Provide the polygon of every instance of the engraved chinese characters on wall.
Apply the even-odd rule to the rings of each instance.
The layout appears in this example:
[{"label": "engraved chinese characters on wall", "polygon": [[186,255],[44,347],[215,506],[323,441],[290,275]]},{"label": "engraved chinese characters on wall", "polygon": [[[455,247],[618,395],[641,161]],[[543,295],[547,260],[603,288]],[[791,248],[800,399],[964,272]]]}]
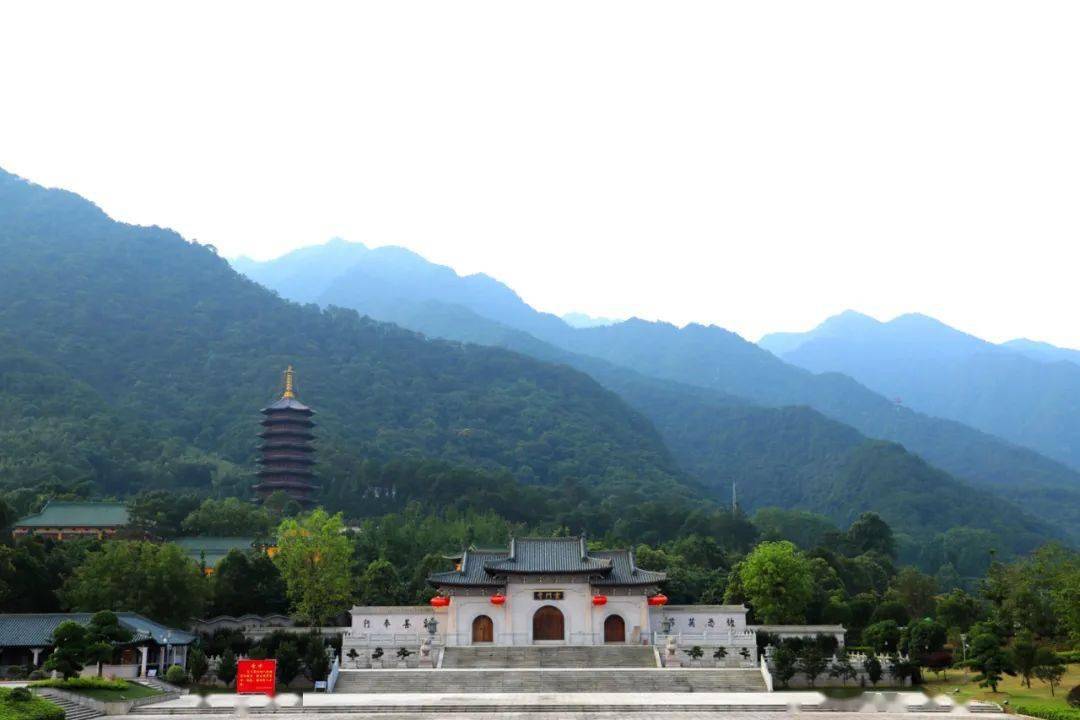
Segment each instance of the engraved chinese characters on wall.
[{"label": "engraved chinese characters on wall", "polygon": [[564,592],[560,590],[558,591],[534,591],[533,595],[535,601],[558,600],[564,600]]}]

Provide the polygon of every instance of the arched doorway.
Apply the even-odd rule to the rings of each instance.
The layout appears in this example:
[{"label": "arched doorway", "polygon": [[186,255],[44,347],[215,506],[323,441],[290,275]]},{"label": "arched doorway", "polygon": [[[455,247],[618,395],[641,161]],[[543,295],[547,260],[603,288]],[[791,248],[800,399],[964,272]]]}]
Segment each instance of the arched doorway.
[{"label": "arched doorway", "polygon": [[561,611],[553,606],[543,606],[536,611],[533,618],[533,641],[565,641],[565,632],[564,617]]},{"label": "arched doorway", "polygon": [[472,627],[472,643],[489,643],[493,642],[493,622],[491,618],[485,615],[479,615],[473,620]]},{"label": "arched doorway", "polygon": [[625,623],[622,617],[617,615],[611,615],[606,618],[604,622],[604,643],[624,643],[626,638]]}]

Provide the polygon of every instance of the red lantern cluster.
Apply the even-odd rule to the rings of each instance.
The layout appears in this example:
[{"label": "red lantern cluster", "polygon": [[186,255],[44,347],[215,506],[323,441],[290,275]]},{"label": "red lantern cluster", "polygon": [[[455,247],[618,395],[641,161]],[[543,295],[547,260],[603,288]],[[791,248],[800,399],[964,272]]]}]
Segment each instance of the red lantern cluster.
[{"label": "red lantern cluster", "polygon": [[592,596],[592,604],[595,606],[602,606],[607,603],[608,599],[605,595],[598,595],[600,594]]},{"label": "red lantern cluster", "polygon": [[494,605],[499,606],[503,605],[506,601],[506,596],[502,595],[500,592],[490,597],[490,602]]},{"label": "red lantern cluster", "polygon": [[667,596],[661,593],[653,596],[649,597],[647,601],[650,606],[662,606],[667,604],[668,600]]},{"label": "red lantern cluster", "polygon": [[446,596],[437,595],[429,601],[431,606],[436,608],[449,606],[451,601],[450,597]]}]

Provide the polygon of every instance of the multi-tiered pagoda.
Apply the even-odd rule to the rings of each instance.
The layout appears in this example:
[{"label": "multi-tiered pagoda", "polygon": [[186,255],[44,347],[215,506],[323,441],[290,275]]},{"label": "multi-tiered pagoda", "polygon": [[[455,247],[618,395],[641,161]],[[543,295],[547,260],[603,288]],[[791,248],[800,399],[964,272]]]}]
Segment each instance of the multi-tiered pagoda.
[{"label": "multi-tiered pagoda", "polygon": [[264,500],[273,493],[279,491],[304,505],[311,505],[315,488],[313,470],[314,454],[312,429],[314,425],[311,419],[314,412],[296,398],[294,387],[294,372],[290,365],[285,372],[285,389],[281,399],[260,411],[266,416],[261,423],[264,429],[259,436],[262,440],[259,475],[260,481],[253,487],[260,499]]}]

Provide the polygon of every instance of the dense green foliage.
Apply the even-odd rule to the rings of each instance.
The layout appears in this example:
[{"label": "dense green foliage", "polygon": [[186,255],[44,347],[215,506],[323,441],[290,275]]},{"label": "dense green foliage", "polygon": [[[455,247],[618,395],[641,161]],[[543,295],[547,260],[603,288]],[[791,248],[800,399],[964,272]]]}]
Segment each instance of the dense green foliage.
[{"label": "dense green foliage", "polygon": [[0,688],[0,720],[64,720],[65,715],[63,709],[59,706],[42,698],[32,697],[27,698],[25,691],[20,692],[20,688],[11,689],[7,688]]},{"label": "dense green foliage", "polygon": [[813,570],[809,559],[802,555],[793,544],[787,541],[762,542],[738,566],[739,586],[755,610],[756,616],[766,624],[794,623],[803,618],[813,593]]},{"label": "dense green foliage", "polygon": [[[274,399],[281,370],[289,362],[299,368],[302,396],[318,408],[321,472],[329,498],[346,494],[334,485],[345,482],[352,496],[367,476],[361,459],[429,458],[505,474],[518,482],[554,484],[575,477],[588,486],[633,492],[664,490],[675,497],[689,494],[652,425],[582,373],[503,351],[430,341],[407,331],[361,318],[355,312],[296,306],[234,273],[209,247],[188,243],[171,231],[117,224],[91,204],[69,193],[45,190],[5,174],[0,178],[0,249],[7,261],[0,268],[0,441],[7,447],[0,476],[22,513],[48,492],[123,494],[150,488],[189,488],[205,495],[248,495],[259,407]],[[391,488],[375,485],[359,489],[371,496]]]},{"label": "dense green foliage", "polygon": [[101,548],[90,553],[64,584],[61,595],[66,605],[74,610],[95,611],[103,609],[126,610],[137,608],[149,617],[174,626],[182,626],[202,611],[206,593],[206,584],[201,569],[174,544],[121,540],[104,543]]},{"label": "dense green foliage", "polygon": [[306,623],[316,626],[322,625],[346,606],[354,591],[350,568],[350,543],[344,533],[344,524],[340,514],[331,516],[320,508],[302,518],[285,520],[278,530],[276,542],[277,552],[273,562],[280,570],[294,613]]}]

